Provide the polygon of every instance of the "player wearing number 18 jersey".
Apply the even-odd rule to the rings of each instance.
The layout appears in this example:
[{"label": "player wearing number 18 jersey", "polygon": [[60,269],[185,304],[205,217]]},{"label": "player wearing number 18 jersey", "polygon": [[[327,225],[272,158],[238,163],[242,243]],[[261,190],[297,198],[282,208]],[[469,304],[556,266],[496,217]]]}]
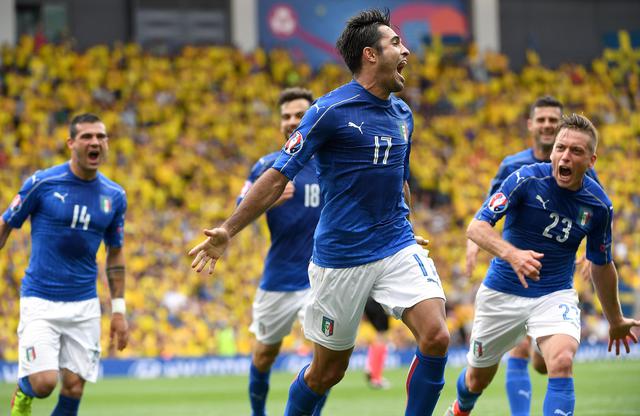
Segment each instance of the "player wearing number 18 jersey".
[{"label": "player wearing number 18 jersey", "polygon": [[36,173],[27,179],[0,221],[0,248],[4,245],[12,229],[21,227],[27,218],[31,218],[31,257],[21,286],[19,336],[19,357],[18,384],[11,406],[11,416],[30,415],[32,398],[49,396],[57,384],[59,373],[62,384],[58,403],[52,415],[76,415],[85,381],[95,382],[98,376],[100,351],[100,306],[96,290],[97,267],[96,254],[101,242],[105,242],[107,252],[106,263],[111,295],[113,300],[111,330],[111,340],[116,334],[118,350],[127,345],[128,329],[124,314],[124,257],[123,253],[124,219],[127,203],[124,190],[96,170],[106,158],[108,137],[104,125],[96,115],[84,114],[72,119],[67,145],[72,150],[71,161]]},{"label": "player wearing number 18 jersey", "polygon": [[[307,271],[312,252],[313,235],[322,207],[315,160],[311,159],[292,180],[281,197],[265,214],[271,238],[271,245],[265,261],[263,275],[253,303],[253,320],[250,329],[256,336],[249,376],[249,396],[253,416],[261,416],[265,414],[266,401],[269,388],[270,370],[280,350],[283,338],[289,334],[297,317],[302,321],[304,308],[309,298],[309,280]],[[280,129],[285,139],[290,136],[313,101],[312,92],[301,88],[290,88],[282,91],[278,101],[280,109]],[[263,157],[254,165],[238,199],[239,205],[256,181],[273,165],[280,152],[274,152]],[[323,403],[315,407],[314,415],[320,415]]]}]

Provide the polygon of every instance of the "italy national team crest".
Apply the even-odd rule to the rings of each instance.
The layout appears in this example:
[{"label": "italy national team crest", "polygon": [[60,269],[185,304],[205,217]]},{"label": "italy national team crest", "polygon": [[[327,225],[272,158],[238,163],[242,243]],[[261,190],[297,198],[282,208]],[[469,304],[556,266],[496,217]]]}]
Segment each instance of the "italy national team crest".
[{"label": "italy national team crest", "polygon": [[303,146],[304,140],[302,135],[300,131],[296,131],[288,140],[285,144],[283,149],[287,154],[292,155],[296,154]]},{"label": "italy national team crest", "polygon": [[31,362],[35,360],[36,358],[36,354],[35,347],[31,346],[33,347],[30,347],[26,348],[25,353],[25,357],[27,362]]},{"label": "italy national team crest", "polygon": [[408,127],[405,121],[400,121],[402,122],[398,122],[399,127],[401,136],[406,144],[407,142],[408,144]]},{"label": "italy national team crest", "polygon": [[476,358],[482,357],[483,355],[483,347],[482,342],[481,342],[474,340],[473,345],[473,353]]},{"label": "italy national team crest", "polygon": [[104,213],[109,214],[112,210],[112,201],[110,197],[101,194],[100,199],[100,205],[101,209]]},{"label": "italy national team crest", "polygon": [[326,336],[330,336],[333,335],[334,329],[334,320],[329,318],[325,316],[323,316],[322,325],[322,331]]},{"label": "italy national team crest", "polygon": [[578,217],[578,222],[582,227],[586,226],[589,222],[593,215],[592,211],[588,208],[584,207],[580,207],[580,209]]},{"label": "italy national team crest", "polygon": [[498,192],[491,197],[488,204],[488,209],[495,213],[499,213],[504,212],[507,208],[508,204],[508,200],[506,196],[502,193]]}]

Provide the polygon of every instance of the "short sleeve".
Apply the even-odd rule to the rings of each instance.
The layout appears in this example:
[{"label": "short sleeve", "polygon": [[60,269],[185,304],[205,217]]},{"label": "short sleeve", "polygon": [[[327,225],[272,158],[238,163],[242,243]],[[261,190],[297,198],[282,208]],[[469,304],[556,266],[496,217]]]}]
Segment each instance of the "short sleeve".
[{"label": "short sleeve", "polygon": [[127,201],[125,192],[123,191],[118,199],[117,207],[112,221],[106,230],[105,229],[104,239],[106,246],[121,248],[124,244],[124,237],[125,215],[127,208]]},{"label": "short sleeve", "polygon": [[253,185],[258,178],[268,169],[272,166],[274,161],[273,157],[268,160],[263,157],[254,164],[250,172],[248,177],[243,186],[236,200],[236,205],[239,205]]},{"label": "short sleeve", "polygon": [[510,175],[503,181],[498,189],[486,199],[483,205],[476,215],[476,219],[488,222],[493,226],[497,222],[512,208],[519,205],[525,186],[522,186],[527,182],[526,169],[521,168]]},{"label": "short sleeve", "polygon": [[332,121],[334,112],[331,105],[321,106],[316,103],[308,109],[302,119],[298,128],[289,138],[283,147],[281,152],[272,167],[277,170],[291,180],[293,179],[311,157],[326,141],[330,139],[335,132],[335,125]]},{"label": "short sleeve", "polygon": [[39,191],[43,182],[38,178],[39,171],[28,178],[24,183],[18,194],[15,196],[7,209],[3,214],[3,221],[13,228],[20,228],[32,212],[33,212],[37,209],[39,202]]},{"label": "short sleeve", "polygon": [[[612,244],[612,228],[613,206],[609,205],[607,212],[602,214],[598,219],[597,226],[593,227],[587,236],[586,255],[588,260],[598,265],[605,265],[612,261],[612,252],[611,248]],[[590,215],[589,211],[580,214],[586,216]]]}]

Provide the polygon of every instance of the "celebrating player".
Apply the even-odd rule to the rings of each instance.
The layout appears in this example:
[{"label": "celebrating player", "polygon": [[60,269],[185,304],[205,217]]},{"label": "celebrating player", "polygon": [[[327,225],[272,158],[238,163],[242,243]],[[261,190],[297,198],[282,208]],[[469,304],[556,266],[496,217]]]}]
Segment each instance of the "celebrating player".
[{"label": "celebrating player", "polygon": [[[265,415],[266,400],[269,387],[270,369],[279,353],[283,338],[288,335],[297,316],[303,313],[303,309],[309,298],[309,282],[307,270],[312,251],[314,231],[319,218],[321,207],[321,198],[316,171],[315,159],[311,159],[287,186],[281,196],[266,213],[272,243],[266,259],[263,275],[253,303],[253,322],[250,329],[256,336],[249,378],[249,394],[253,416]],[[312,92],[301,88],[288,88],[281,93],[278,102],[281,118],[280,129],[286,140],[298,126],[304,114],[313,101]],[[273,165],[280,152],[274,152],[263,157],[254,166],[238,200],[239,204],[257,179]],[[324,403],[320,403],[316,408],[314,415],[319,414]]]},{"label": "celebrating player", "polygon": [[[562,118],[551,155],[551,162],[525,166],[508,177],[497,192],[489,197],[468,228],[467,236],[482,248],[496,256],[476,297],[475,316],[467,358],[469,365],[460,374],[457,384],[457,399],[446,413],[451,416],[469,415],[482,391],[491,383],[502,355],[513,347],[524,334],[529,335],[542,352],[548,372],[549,380],[543,407],[543,415],[574,414],[575,397],[572,370],[574,357],[580,341],[580,313],[577,295],[573,287],[573,275],[576,252],[583,238],[587,237],[587,257],[591,262],[591,272],[597,294],[610,327],[609,350],[615,342],[616,355],[620,353],[620,341],[629,353],[629,341],[638,342],[630,328],[640,326],[640,322],[625,318],[622,314],[618,298],[616,269],[611,257],[611,229],[613,208],[609,199],[601,187],[584,173],[595,164],[598,138],[597,130],[586,117],[575,115]],[[506,220],[502,237],[492,227],[506,214]]]},{"label": "celebrating player", "polygon": [[312,262],[309,267],[311,302],[306,310],[304,325],[305,336],[315,343],[312,364],[304,367],[291,385],[285,415],[309,415],[329,389],[343,378],[355,343],[356,332],[369,294],[384,307],[386,311],[406,324],[415,336],[418,346],[408,377],[406,415],[431,415],[443,386],[449,336],[445,321],[444,294],[433,262],[416,242],[409,219],[409,158],[413,125],[412,113],[406,104],[391,93],[403,90],[405,80],[402,74],[410,52],[391,27],[388,11],[366,10],[351,18],[337,42],[337,47],[354,76],[351,82],[318,99],[306,113],[299,127],[288,140],[276,162],[253,186],[233,215],[219,227],[205,231],[207,239],[192,249],[189,254],[195,256],[192,267],[201,272],[208,264],[210,273],[233,236],[273,204],[291,179],[295,177],[314,155],[318,165],[319,181],[324,203],[315,235]]},{"label": "celebrating player", "polygon": [[97,171],[107,157],[108,139],[104,123],[94,114],[82,114],[72,119],[67,145],[71,151],[71,161],[35,173],[27,179],[0,221],[0,248],[4,246],[13,228],[20,228],[27,218],[31,216],[31,256],[21,287],[19,335],[19,358],[18,383],[11,404],[11,416],[30,415],[33,398],[43,398],[49,396],[55,388],[60,375],[61,385],[59,400],[51,415],[76,415],[83,392],[85,381],[95,382],[98,376],[100,351],[100,306],[96,290],[97,267],[95,255],[103,239],[107,248],[106,268],[112,300],[112,312],[110,342],[120,350],[126,347],[128,339],[128,326],[125,317],[124,289],[125,285],[125,266],[123,250],[124,219],[127,203],[124,189]]}]

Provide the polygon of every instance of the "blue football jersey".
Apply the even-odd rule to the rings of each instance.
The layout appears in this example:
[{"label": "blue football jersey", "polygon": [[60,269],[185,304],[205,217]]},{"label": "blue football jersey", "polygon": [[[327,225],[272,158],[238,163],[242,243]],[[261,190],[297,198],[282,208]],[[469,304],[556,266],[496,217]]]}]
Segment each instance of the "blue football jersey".
[{"label": "blue football jersey", "polygon": [[[312,158],[297,174],[293,180],[295,190],[292,198],[266,212],[266,218],[271,237],[271,245],[265,261],[263,275],[259,287],[264,290],[271,291],[295,291],[305,289],[310,287],[307,270],[312,253],[314,231],[319,218],[322,207],[322,201],[317,176],[315,158]],[[237,202],[239,204],[254,182],[268,169],[272,166],[280,152],[274,152],[260,159],[253,167]]]},{"label": "blue football jersey", "polygon": [[529,289],[523,288],[509,263],[499,258],[493,258],[484,281],[486,286],[502,292],[527,297],[537,297],[572,287],[576,252],[583,238],[587,238],[587,258],[596,265],[603,265],[612,261],[611,247],[613,207],[607,195],[597,182],[589,177],[585,177],[582,188],[576,192],[559,187],[552,174],[551,163],[541,163],[522,167],[505,180],[499,190],[488,198],[476,215],[476,219],[486,221],[493,225],[506,214],[503,238],[518,248],[544,253],[539,282],[528,280]]},{"label": "blue football jersey", "polygon": [[[533,148],[528,148],[528,149],[505,157],[501,163],[497,173],[491,182],[488,195],[492,195],[497,191],[504,180],[512,173],[524,166],[537,163],[548,162],[548,160],[539,160],[534,155]],[[586,174],[600,184],[600,182],[594,169],[590,168]]]},{"label": "blue football jersey", "polygon": [[273,167],[289,178],[294,178],[314,153],[317,160],[320,187],[324,203],[315,235],[313,262],[321,267],[342,268],[357,266],[390,256],[405,247],[415,243],[412,227],[407,218],[409,211],[403,195],[403,184],[409,175],[409,158],[413,125],[412,113],[406,103],[392,95],[386,101],[371,94],[355,80],[320,98],[307,110],[298,129],[289,138]]},{"label": "blue football jersey", "polygon": [[13,228],[20,228],[27,218],[31,216],[31,254],[28,268],[22,281],[21,296],[33,296],[54,301],[80,301],[97,297],[96,282],[97,275],[96,254],[102,240],[110,247],[122,247],[124,234],[124,219],[127,203],[123,188],[99,173],[95,179],[89,181],[81,180],[73,174],[68,162],[42,171],[38,171],[26,180],[18,194],[3,215],[3,220]]}]

